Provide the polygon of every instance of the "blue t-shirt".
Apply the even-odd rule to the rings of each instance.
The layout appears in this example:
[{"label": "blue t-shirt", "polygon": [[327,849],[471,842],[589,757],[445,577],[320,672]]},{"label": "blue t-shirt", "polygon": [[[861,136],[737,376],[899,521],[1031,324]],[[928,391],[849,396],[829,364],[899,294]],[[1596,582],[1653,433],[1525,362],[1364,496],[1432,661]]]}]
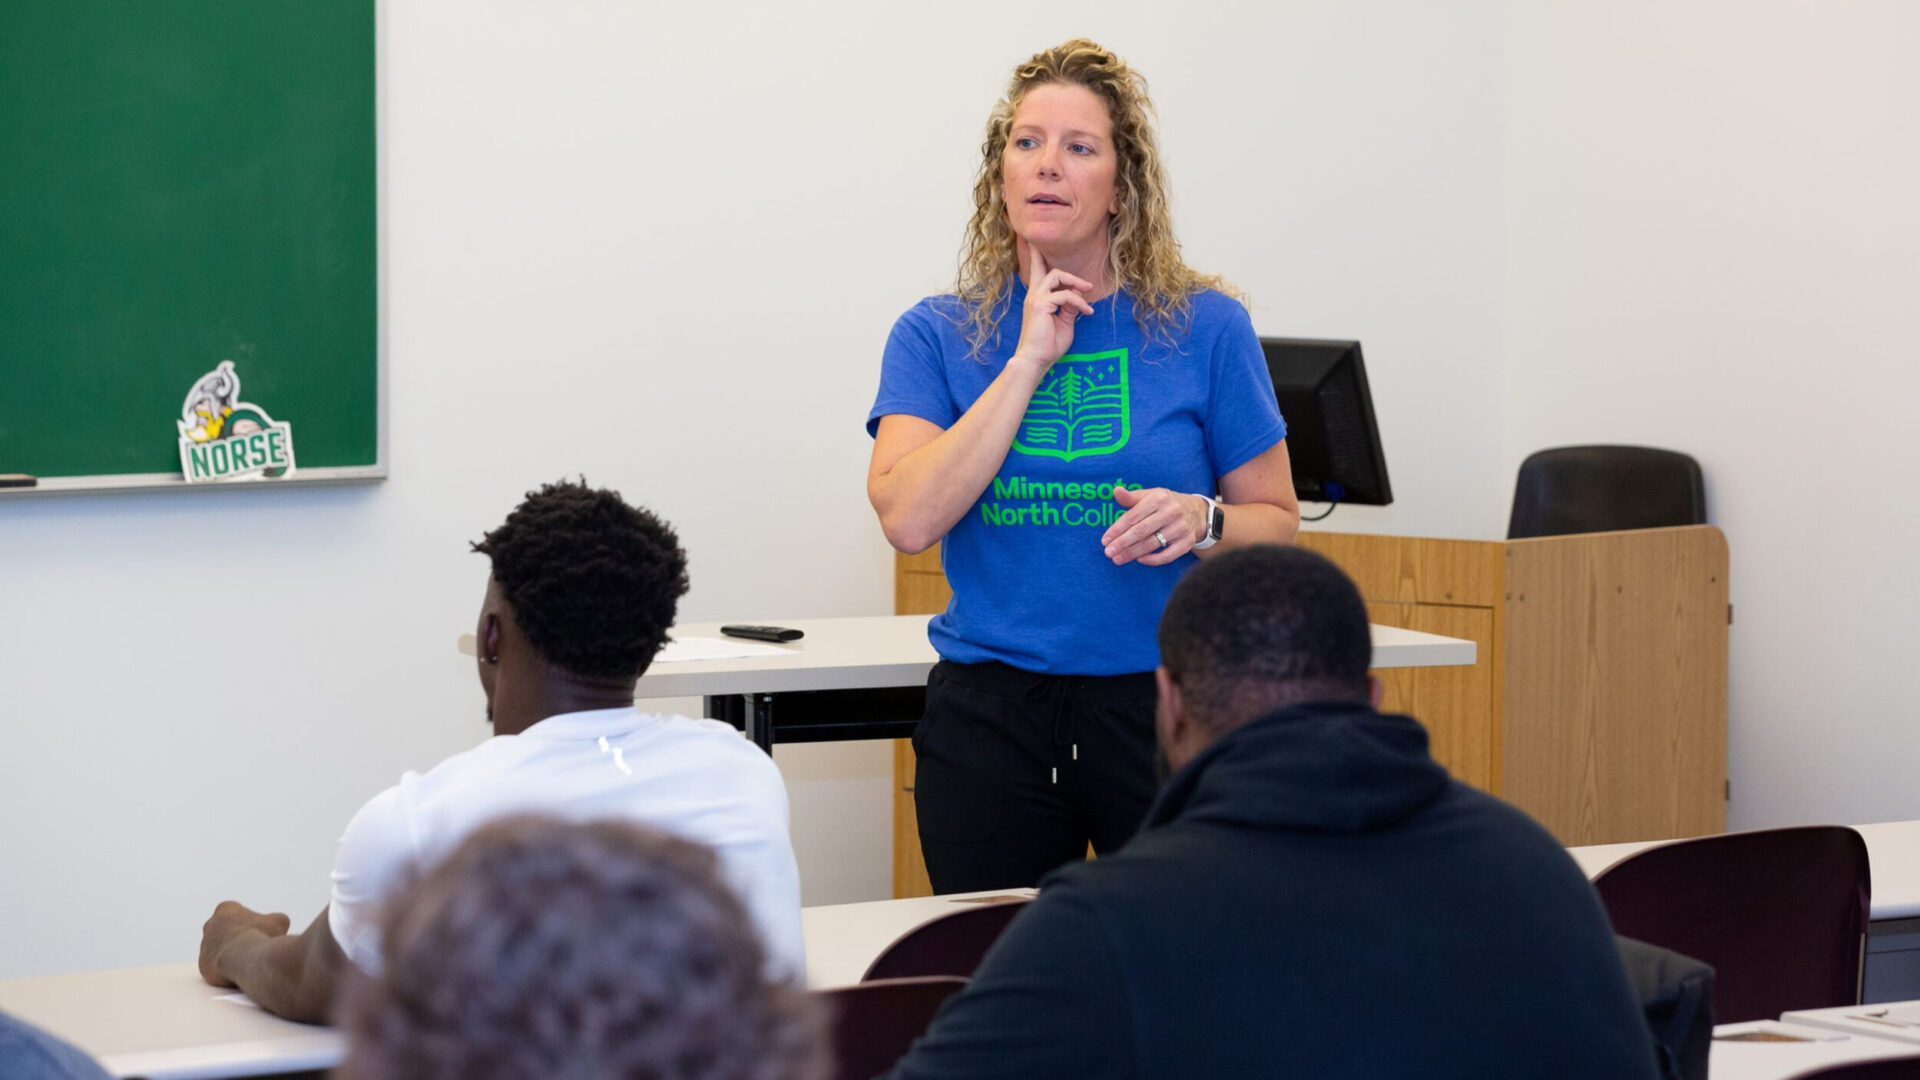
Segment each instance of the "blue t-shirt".
[{"label": "blue t-shirt", "polygon": [[[1046,674],[1105,675],[1150,671],[1159,663],[1155,630],[1167,597],[1196,559],[1188,555],[1165,566],[1113,565],[1099,543],[1104,531],[1126,511],[1111,497],[1114,485],[1213,494],[1218,479],[1274,446],[1286,436],[1264,356],[1245,309],[1230,297],[1210,290],[1192,297],[1191,325],[1176,349],[1160,339],[1148,342],[1135,324],[1132,297],[1124,291],[1094,304],[1094,314],[1077,320],[1072,345],[1038,387],[998,475],[942,541],[942,562],[954,599],[930,624],[930,638],[941,657],[963,663],[999,661]],[[997,340],[970,357],[964,308],[954,296],[928,297],[897,320],[886,346],[879,390],[867,424],[871,435],[884,415],[905,414],[950,428],[1000,373],[1017,345],[1025,289],[1017,280]]]}]

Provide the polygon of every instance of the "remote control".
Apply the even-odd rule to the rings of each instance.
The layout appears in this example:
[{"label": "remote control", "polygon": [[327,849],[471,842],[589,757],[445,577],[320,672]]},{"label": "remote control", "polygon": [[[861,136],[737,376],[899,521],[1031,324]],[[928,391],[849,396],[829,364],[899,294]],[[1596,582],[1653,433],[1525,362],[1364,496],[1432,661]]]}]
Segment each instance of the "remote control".
[{"label": "remote control", "polygon": [[790,642],[801,638],[805,635],[801,630],[776,626],[754,625],[725,625],[720,628],[721,633],[728,636],[775,642]]}]

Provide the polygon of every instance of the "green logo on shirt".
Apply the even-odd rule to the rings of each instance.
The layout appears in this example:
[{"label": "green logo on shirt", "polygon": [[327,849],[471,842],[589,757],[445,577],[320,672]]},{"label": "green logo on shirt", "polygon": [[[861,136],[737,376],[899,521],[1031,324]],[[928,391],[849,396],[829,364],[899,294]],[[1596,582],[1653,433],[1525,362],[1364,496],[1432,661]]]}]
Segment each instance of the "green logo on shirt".
[{"label": "green logo on shirt", "polygon": [[1034,394],[1013,440],[1013,450],[1029,455],[1055,457],[1068,461],[1083,457],[1114,453],[1124,447],[1130,439],[1130,396],[1126,348],[1091,354],[1070,354],[1059,358]]}]

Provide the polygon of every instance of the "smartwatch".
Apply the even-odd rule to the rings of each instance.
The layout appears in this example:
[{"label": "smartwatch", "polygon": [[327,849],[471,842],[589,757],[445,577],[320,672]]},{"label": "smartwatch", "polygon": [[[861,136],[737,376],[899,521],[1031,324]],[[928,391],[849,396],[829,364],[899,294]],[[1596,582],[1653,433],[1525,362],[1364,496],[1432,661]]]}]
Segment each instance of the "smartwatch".
[{"label": "smartwatch", "polygon": [[1206,536],[1192,546],[1192,550],[1204,550],[1211,547],[1221,539],[1224,525],[1224,512],[1220,505],[1212,498],[1196,493],[1197,497],[1204,499],[1208,506]]}]

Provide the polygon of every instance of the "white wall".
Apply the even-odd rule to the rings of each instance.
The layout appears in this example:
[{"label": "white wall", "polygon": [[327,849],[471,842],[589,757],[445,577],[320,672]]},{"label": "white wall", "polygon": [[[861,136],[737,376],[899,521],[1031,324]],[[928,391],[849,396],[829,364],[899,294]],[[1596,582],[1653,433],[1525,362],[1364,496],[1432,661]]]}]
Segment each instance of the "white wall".
[{"label": "white wall", "polygon": [[1225,272],[1252,293],[1254,326],[1263,334],[1361,339],[1397,502],[1389,508],[1343,507],[1326,523],[1332,529],[1471,537],[1502,535],[1507,486],[1501,477],[1500,366],[1502,56],[1499,6],[1488,3],[1301,3],[1236,6],[1194,37],[1143,41],[1125,50],[1151,77],[1174,174],[1183,243],[1195,265]]},{"label": "white wall", "polygon": [[[381,13],[383,296],[393,478],[375,487],[7,500],[0,519],[0,977],[188,959],[211,904],[229,896],[308,919],[322,907],[333,838],[373,791],[487,735],[470,662],[452,648],[477,606],[487,565],[464,548],[537,483],[575,472],[620,489],[677,523],[693,562],[685,619],[880,613],[891,609],[891,558],[864,502],[865,417],[890,321],[950,276],[983,118],[1015,60],[1078,32],[1104,39],[1150,75],[1161,109],[1189,257],[1250,289],[1261,331],[1364,339],[1402,502],[1388,512],[1341,511],[1341,526],[1492,536],[1501,524],[1500,344],[1501,10],[1492,1],[1167,5],[1133,0],[1068,11],[998,0],[957,10],[867,3],[687,5],[489,0],[390,0]],[[784,749],[807,903],[867,898],[887,893],[890,762],[885,744]]]},{"label": "white wall", "polygon": [[1731,825],[1902,819],[1920,816],[1920,726],[1913,723],[1920,671],[1912,661],[1920,596],[1910,545],[1920,530],[1913,485],[1920,454],[1913,436],[1920,372],[1920,78],[1911,54],[1920,37],[1920,6],[1904,1],[1632,0],[1625,2],[1509,5],[1507,122],[1506,457],[1509,471],[1532,449],[1588,441],[1673,446],[1699,458],[1707,478],[1710,516],[1729,536],[1736,621],[1731,638]]},{"label": "white wall", "polygon": [[[485,736],[470,664],[451,648],[477,604],[486,564],[463,551],[533,484],[577,471],[650,504],[678,524],[694,560],[687,619],[857,614],[890,610],[889,554],[863,502],[864,414],[890,320],[949,276],[982,120],[1010,64],[1035,48],[1083,31],[1109,42],[1152,77],[1190,259],[1247,287],[1261,331],[1363,339],[1399,501],[1392,509],[1342,508],[1330,528],[1497,537],[1519,457],[1540,446],[1587,441],[1647,441],[1698,455],[1735,557],[1731,738],[1734,824],[1915,817],[1914,585],[1904,544],[1919,531],[1909,499],[1920,297],[1920,77],[1902,55],[1920,36],[1920,8],[1898,0],[1497,3],[1112,3],[1072,12],[997,1],[937,15],[898,5],[743,3],[709,11],[625,3],[391,0],[382,11],[383,325],[390,372],[393,480],[369,488],[7,500],[0,516],[0,976],[185,959],[213,901],[229,896],[311,917],[339,826],[378,787]],[[784,748],[808,903],[874,897],[887,891],[888,752],[875,744]]]}]

